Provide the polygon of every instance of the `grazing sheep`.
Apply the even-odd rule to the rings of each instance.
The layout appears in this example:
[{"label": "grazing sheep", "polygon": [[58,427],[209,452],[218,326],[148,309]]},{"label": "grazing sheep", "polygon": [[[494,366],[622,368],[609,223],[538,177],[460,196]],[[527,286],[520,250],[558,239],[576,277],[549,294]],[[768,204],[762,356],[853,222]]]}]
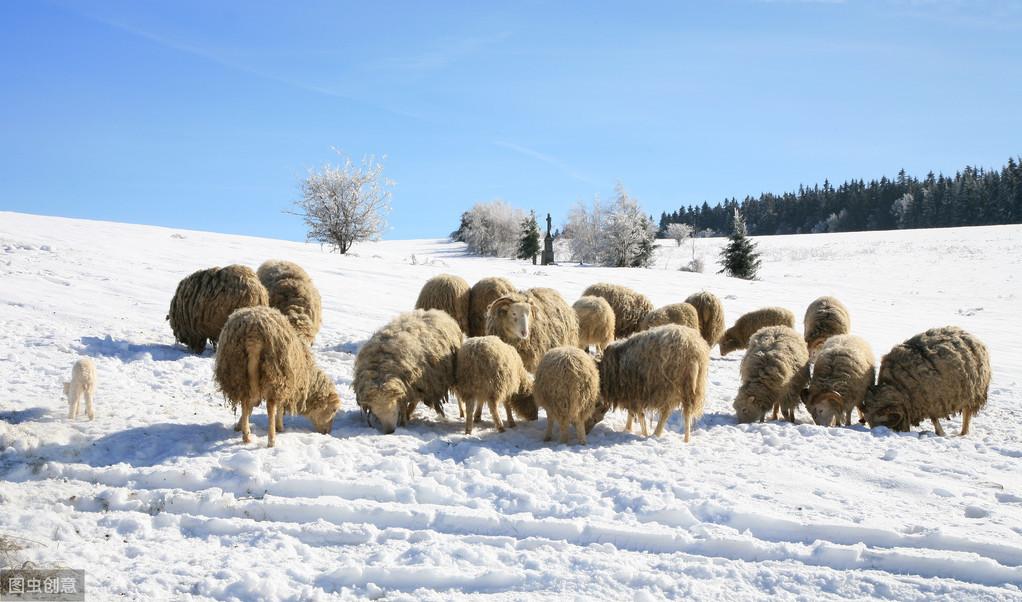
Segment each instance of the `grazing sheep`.
[{"label": "grazing sheep", "polygon": [[692,421],[702,414],[706,391],[710,348],[695,329],[676,325],[665,325],[634,334],[626,339],[616,341],[607,347],[599,364],[600,387],[602,399],[613,407],[622,407],[639,417],[645,435],[645,410],[659,410],[659,420],[654,435],[661,436],[668,415],[680,407],[684,409],[685,429],[685,442],[689,441]]},{"label": "grazing sheep", "polygon": [[474,418],[481,413],[482,405],[487,404],[497,430],[501,432],[505,430],[498,411],[498,405],[504,405],[508,426],[516,426],[512,411],[511,402],[516,395],[532,393],[532,377],[525,369],[516,349],[494,336],[468,338],[457,353],[456,372],[457,378],[453,389],[460,402],[464,402],[465,434],[472,434]]},{"label": "grazing sheep", "polygon": [[255,273],[250,268],[240,265],[230,265],[223,268],[216,267],[197,271],[180,281],[171,302],[167,317],[176,340],[183,343],[194,353],[202,353],[208,340],[216,347],[219,334],[228,318],[235,309],[253,306],[267,306],[268,294]]},{"label": "grazing sheep", "polygon": [[609,303],[604,298],[593,296],[582,296],[572,306],[579,325],[579,347],[586,351],[591,344],[595,346],[598,354],[602,354],[603,349],[614,340],[615,320],[615,315]]},{"label": "grazing sheep", "polygon": [[526,370],[534,372],[543,355],[551,348],[566,345],[577,346],[579,329],[575,314],[556,290],[546,288],[533,288],[525,291],[507,294],[492,303],[487,314],[487,334],[497,336],[515,348],[521,356]]},{"label": "grazing sheep", "polygon": [[295,263],[279,260],[268,260],[257,269],[257,276],[267,291],[269,305],[284,314],[300,336],[306,343],[311,345],[320,329],[322,316],[322,305],[320,293],[305,270]]},{"label": "grazing sheep", "polygon": [[641,325],[641,330],[647,330],[651,328],[668,324],[675,324],[692,328],[699,330],[699,321],[698,314],[694,306],[688,303],[676,303],[667,305],[649,312],[643,319]]},{"label": "grazing sheep", "polygon": [[415,309],[427,310],[432,309],[442,310],[455,319],[463,333],[467,334],[469,330],[470,288],[469,283],[459,276],[448,274],[441,274],[430,279],[423,285],[415,304]]},{"label": "grazing sheep", "polygon": [[506,279],[498,277],[488,277],[480,280],[473,285],[470,292],[469,315],[469,325],[468,336],[477,337],[486,335],[486,318],[489,305],[497,299],[505,295],[516,291],[514,285]]},{"label": "grazing sheep", "polygon": [[869,344],[862,338],[852,335],[838,335],[830,338],[818,349],[809,386],[801,391],[801,399],[813,417],[815,423],[822,426],[851,425],[851,411],[857,407],[862,415],[862,404],[867,391],[874,383],[876,368],[875,356]]},{"label": "grazing sheep", "polygon": [[444,311],[433,309],[402,313],[375,333],[360,350],[356,358],[352,385],[359,405],[368,420],[375,416],[382,433],[389,434],[409,420],[417,404],[421,401],[443,415],[443,402],[454,385],[457,353],[462,344],[463,334],[455,320]]},{"label": "grazing sheep", "polygon": [[793,329],[795,325],[795,316],[790,310],[780,307],[767,307],[744,314],[737,320],[733,326],[725,331],[719,342],[720,356],[725,356],[732,351],[746,348],[750,337],[759,329],[769,326],[786,326]]},{"label": "grazing sheep", "polygon": [[863,404],[865,417],[871,427],[886,426],[897,431],[906,431],[926,418],[930,419],[937,435],[945,436],[939,420],[962,412],[963,417],[960,435],[968,434],[972,416],[985,406],[991,377],[989,354],[984,344],[974,336],[957,327],[949,326],[927,330],[896,346],[882,358],[877,381],[868,391]]},{"label": "grazing sheep", "polygon": [[718,297],[707,291],[701,291],[688,297],[685,302],[694,306],[699,317],[699,330],[703,338],[711,348],[719,341],[725,329],[725,323],[723,305]]},{"label": "grazing sheep", "polygon": [[815,300],[808,306],[804,320],[804,339],[808,346],[811,356],[815,356],[815,352],[830,336],[850,333],[850,316],[846,306],[837,299],[830,296],[824,296]]},{"label": "grazing sheep", "polygon": [[81,358],[74,363],[72,371],[72,380],[63,382],[63,392],[69,404],[69,418],[73,420],[77,417],[82,396],[86,401],[86,412],[89,420],[93,420],[95,416],[94,407],[94,397],[97,379],[95,366],[91,358]]},{"label": "grazing sheep", "polygon": [[268,418],[268,447],[274,447],[276,432],[283,429],[283,413],[296,413],[306,416],[318,432],[326,434],[332,430],[334,416],[341,403],[334,384],[316,364],[309,348],[294,330],[284,315],[274,308],[259,306],[236,310],[224,325],[216,355],[214,373],[217,384],[233,409],[241,404],[242,412],[236,429],[241,431],[244,443],[250,443],[249,419],[253,409],[265,399]]},{"label": "grazing sheep", "polygon": [[537,405],[546,409],[547,425],[544,441],[551,441],[554,423],[558,426],[561,443],[568,443],[569,425],[574,425],[577,443],[586,444],[586,435],[603,417],[610,405],[600,400],[599,372],[596,363],[590,355],[578,348],[564,346],[549,350],[543,357],[536,371],[533,391]]},{"label": "grazing sheep", "polygon": [[597,296],[605,299],[614,311],[615,319],[615,338],[624,338],[640,330],[642,320],[654,307],[651,301],[644,295],[624,286],[606,283],[598,283],[590,286],[583,292],[583,296]]},{"label": "grazing sheep", "polygon": [[794,422],[794,413],[800,401],[800,394],[809,379],[809,357],[805,342],[794,329],[786,326],[771,326],[759,330],[750,338],[748,349],[740,364],[741,384],[733,404],[739,423],[762,422],[768,410],[773,409],[772,419],[776,420],[780,409],[787,421]]}]

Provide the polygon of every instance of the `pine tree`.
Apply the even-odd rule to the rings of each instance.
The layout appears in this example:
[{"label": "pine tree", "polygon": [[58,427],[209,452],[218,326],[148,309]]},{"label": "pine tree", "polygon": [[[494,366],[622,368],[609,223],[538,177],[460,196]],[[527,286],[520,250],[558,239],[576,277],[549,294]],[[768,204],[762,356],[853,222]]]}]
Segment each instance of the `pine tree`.
[{"label": "pine tree", "polygon": [[729,243],[721,252],[721,261],[723,268],[717,273],[725,273],[730,276],[750,280],[754,279],[761,264],[759,254],[756,250],[756,243],[747,237],[745,222],[739,210],[735,207],[733,216],[732,233],[729,238]]},{"label": "pine tree", "polygon": [[530,211],[529,217],[522,221],[521,228],[521,236],[519,242],[517,257],[520,259],[531,259],[533,264],[536,265],[536,257],[540,250],[540,235],[535,213],[534,211]]}]

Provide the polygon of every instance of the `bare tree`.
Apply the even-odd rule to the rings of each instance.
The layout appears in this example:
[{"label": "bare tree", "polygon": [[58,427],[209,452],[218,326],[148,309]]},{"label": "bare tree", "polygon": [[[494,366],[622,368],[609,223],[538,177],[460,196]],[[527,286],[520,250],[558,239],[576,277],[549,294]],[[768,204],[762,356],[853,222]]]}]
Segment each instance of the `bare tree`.
[{"label": "bare tree", "polygon": [[682,243],[692,235],[694,229],[690,225],[682,223],[672,223],[667,226],[667,234],[668,238],[674,239],[679,247],[680,247]]},{"label": "bare tree", "polygon": [[590,206],[580,200],[570,210],[567,223],[565,227],[565,234],[568,239],[573,259],[581,263],[601,264],[601,255],[602,233],[606,216],[606,211],[597,195]]},{"label": "bare tree", "polygon": [[395,183],[382,175],[383,165],[372,157],[365,157],[358,166],[348,158],[342,166],[326,165],[319,171],[311,170],[308,176],[300,185],[302,198],[294,202],[299,211],[294,213],[302,216],[308,228],[307,240],[328,244],[342,254],[347,253],[355,242],[378,240],[386,226],[385,215],[390,212],[390,188]]}]

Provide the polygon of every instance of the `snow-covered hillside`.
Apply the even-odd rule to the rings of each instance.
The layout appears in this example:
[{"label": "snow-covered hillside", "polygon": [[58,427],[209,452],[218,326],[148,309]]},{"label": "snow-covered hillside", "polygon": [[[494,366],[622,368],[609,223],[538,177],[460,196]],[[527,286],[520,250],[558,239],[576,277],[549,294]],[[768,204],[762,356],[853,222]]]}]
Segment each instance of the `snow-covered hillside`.
[{"label": "snow-covered hillside", "polygon": [[[611,599],[1021,599],[1022,590],[1022,343],[1022,226],[762,238],[762,280],[750,282],[675,270],[691,256],[691,247],[664,246],[653,270],[550,266],[464,256],[459,244],[424,240],[362,244],[351,257],[328,254],[315,245],[162,228],[0,213],[0,536],[21,538],[20,559],[85,569],[94,599],[330,599],[338,596],[417,600],[466,596],[505,599],[564,597]],[[364,425],[350,389],[354,354],[369,334],[397,313],[411,308],[422,282],[443,271],[474,280],[487,275],[507,276],[519,287],[550,286],[572,301],[591,282],[612,281],[644,291],[659,306],[706,287],[724,299],[729,324],[741,313],[765,305],[784,305],[800,316],[812,298],[833,293],[851,308],[854,331],[868,339],[878,354],[927,327],[956,324],[984,339],[990,350],[994,373],[989,403],[965,438],[853,428],[819,428],[802,411],[799,423],[736,425],[730,403],[738,384],[739,354],[712,358],[707,412],[695,425],[692,444],[682,444],[678,415],[660,440],[622,433],[624,415],[612,414],[592,432],[586,447],[543,444],[544,419],[498,434],[487,420],[468,437],[455,417],[441,419],[422,409],[412,425],[386,437]],[[212,351],[196,357],[176,346],[164,316],[178,280],[198,268],[239,262],[255,267],[267,258],[286,258],[305,266],[322,292],[325,317],[314,353],[336,382],[345,404],[330,436],[315,434],[304,419],[290,416],[275,449],[265,449],[266,413],[255,413],[252,444],[244,446],[212,381]],[[94,358],[99,374],[96,421],[68,421],[60,383],[82,355]],[[696,252],[712,259],[722,240],[697,240]],[[958,419],[944,425],[957,433]]]}]

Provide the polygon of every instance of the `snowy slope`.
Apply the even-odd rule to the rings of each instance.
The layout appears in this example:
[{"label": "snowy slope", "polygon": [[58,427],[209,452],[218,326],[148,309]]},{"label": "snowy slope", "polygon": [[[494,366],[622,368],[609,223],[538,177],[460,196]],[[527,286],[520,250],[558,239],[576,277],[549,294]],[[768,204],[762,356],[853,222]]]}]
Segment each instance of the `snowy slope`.
[{"label": "snowy slope", "polygon": [[[691,256],[691,247],[663,246],[655,270],[619,270],[572,266],[537,267],[520,262],[467,257],[458,244],[424,240],[364,244],[344,258],[313,245],[161,228],[0,213],[0,535],[24,538],[21,559],[86,569],[95,599],[323,599],[370,596],[412,600],[468,596],[503,599],[557,595],[592,598],[819,599],[844,598],[1002,600],[1022,598],[1022,369],[1018,309],[1022,292],[1022,226],[761,238],[765,266],[757,283],[674,270]],[[730,403],[738,383],[739,354],[711,360],[709,404],[690,445],[682,444],[677,415],[661,440],[622,433],[624,415],[611,415],[592,432],[587,447],[543,445],[544,418],[498,435],[485,420],[471,437],[452,416],[444,420],[422,410],[412,426],[384,437],[362,423],[350,386],[354,353],[373,330],[412,304],[423,281],[440,272],[458,273],[471,282],[485,275],[507,276],[520,287],[551,286],[573,301],[588,284],[605,279],[636,288],[663,305],[705,287],[723,298],[730,323],[742,312],[764,305],[787,305],[800,319],[806,305],[820,294],[836,294],[852,309],[854,330],[871,342],[878,355],[925,328],[955,323],[981,337],[989,346],[995,371],[989,403],[965,438],[813,426],[803,410],[800,424],[736,425]],[[323,293],[325,317],[314,353],[339,387],[345,406],[330,437],[313,433],[302,417],[289,418],[275,449],[265,449],[266,414],[256,411],[252,445],[243,445],[212,382],[212,352],[196,357],[175,346],[164,316],[178,279],[201,267],[239,262],[255,267],[266,258],[290,259],[306,267]],[[59,384],[80,354],[95,358],[100,376],[96,421],[68,422]],[[722,240],[698,240],[696,252],[712,259]]]}]

